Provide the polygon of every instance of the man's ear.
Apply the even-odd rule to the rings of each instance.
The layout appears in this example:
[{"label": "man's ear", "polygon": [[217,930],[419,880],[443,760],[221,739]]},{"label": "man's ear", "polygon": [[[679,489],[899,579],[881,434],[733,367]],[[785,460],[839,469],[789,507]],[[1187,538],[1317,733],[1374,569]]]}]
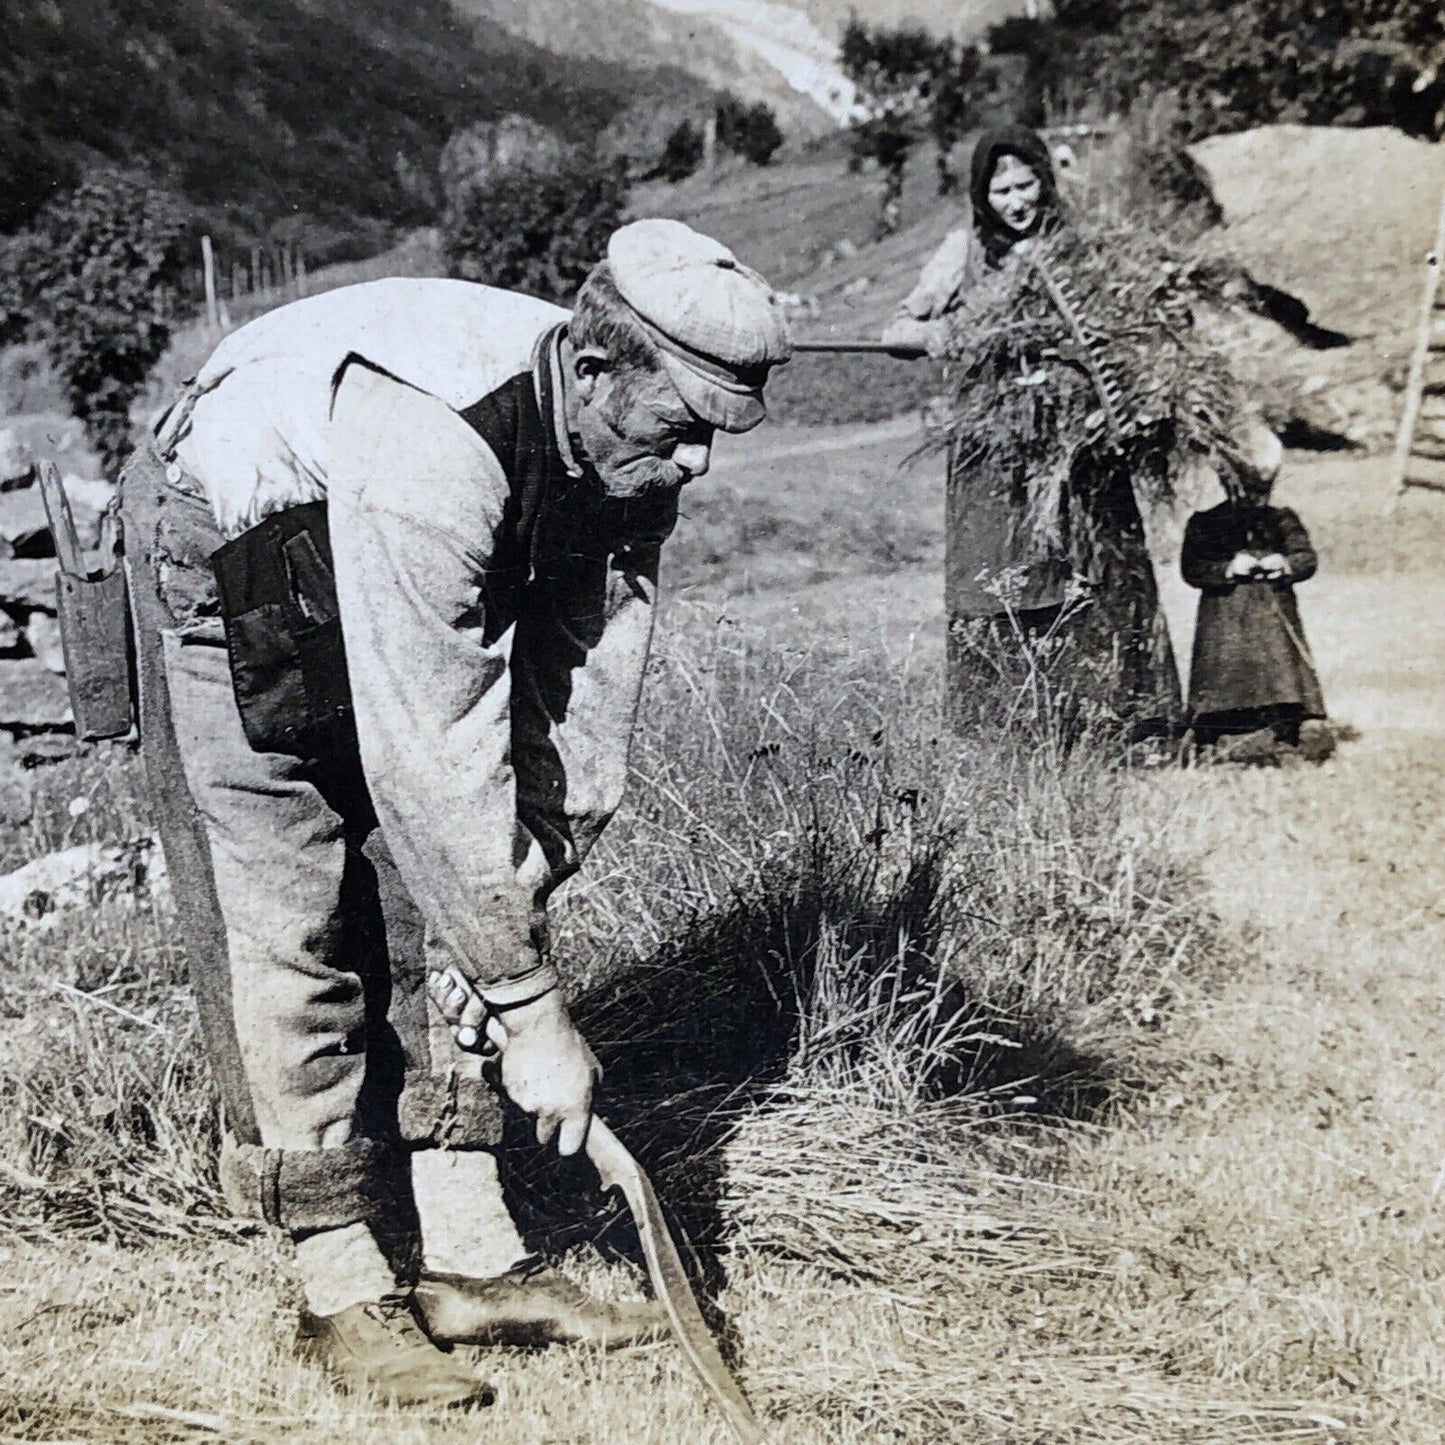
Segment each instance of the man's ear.
[{"label": "man's ear", "polygon": [[589,403],[594,399],[600,379],[610,371],[610,361],[605,350],[598,347],[585,347],[575,351],[572,365],[577,393],[582,400]]}]

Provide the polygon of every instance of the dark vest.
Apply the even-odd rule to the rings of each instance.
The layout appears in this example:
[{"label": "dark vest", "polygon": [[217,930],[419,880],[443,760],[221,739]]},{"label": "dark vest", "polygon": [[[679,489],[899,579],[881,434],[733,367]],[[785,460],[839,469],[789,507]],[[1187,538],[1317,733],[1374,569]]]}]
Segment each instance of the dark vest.
[{"label": "dark vest", "polygon": [[485,582],[487,605],[485,641],[494,642],[515,619],[520,590],[544,564],[542,515],[547,503],[565,494],[573,483],[558,448],[553,427],[543,417],[552,410],[550,371],[543,367],[543,392],[540,405],[532,372],[521,373],[460,413],[496,456],[510,485]]},{"label": "dark vest", "polygon": [[[309,756],[354,742],[351,697],[335,586],[326,502],[320,500],[277,512],[218,548],[211,556],[236,698],[247,739],[255,750]],[[550,376],[544,367],[541,406],[531,370],[519,374],[460,413],[497,457],[510,485],[485,582],[487,641],[493,641],[514,622],[523,588],[538,567],[541,517],[546,500],[572,483],[544,412],[551,412]]]}]

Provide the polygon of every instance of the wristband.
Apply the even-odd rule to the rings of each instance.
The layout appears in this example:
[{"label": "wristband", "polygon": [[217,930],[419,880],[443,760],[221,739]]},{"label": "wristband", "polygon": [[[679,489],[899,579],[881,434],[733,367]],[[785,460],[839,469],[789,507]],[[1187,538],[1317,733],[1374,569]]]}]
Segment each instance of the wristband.
[{"label": "wristband", "polygon": [[559,988],[560,980],[555,967],[548,963],[543,963],[524,974],[479,987],[477,991],[491,1012],[502,1013],[536,1001]]}]

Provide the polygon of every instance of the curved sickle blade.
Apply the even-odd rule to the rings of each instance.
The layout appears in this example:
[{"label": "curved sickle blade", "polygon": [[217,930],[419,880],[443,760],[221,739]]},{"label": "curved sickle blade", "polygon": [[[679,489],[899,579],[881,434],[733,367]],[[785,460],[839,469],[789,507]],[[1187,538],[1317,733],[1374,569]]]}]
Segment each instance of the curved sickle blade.
[{"label": "curved sickle blade", "polygon": [[[655,1192],[644,1170],[607,1124],[594,1113],[588,1129],[586,1151],[605,1189],[620,1189],[636,1224],[653,1289],[666,1311],[675,1336],[691,1366],[743,1445],[763,1445],[764,1434],[736,1380],[732,1377],[701,1314]],[[479,1003],[483,1001],[473,985],[454,966],[441,975],[449,991],[462,993]],[[506,1023],[490,1011],[485,1016],[485,1039],[496,1050],[507,1047]],[[458,1040],[466,1049],[477,1046],[476,1029],[458,1029]]]},{"label": "curved sickle blade", "polygon": [[693,1369],[726,1418],[742,1445],[762,1445],[763,1432],[740,1388],[728,1370],[702,1316],[652,1186],[645,1172],[609,1127],[594,1115],[588,1131],[586,1151],[606,1188],[619,1188],[626,1200],[636,1225],[654,1290],[665,1307],[675,1335]]}]

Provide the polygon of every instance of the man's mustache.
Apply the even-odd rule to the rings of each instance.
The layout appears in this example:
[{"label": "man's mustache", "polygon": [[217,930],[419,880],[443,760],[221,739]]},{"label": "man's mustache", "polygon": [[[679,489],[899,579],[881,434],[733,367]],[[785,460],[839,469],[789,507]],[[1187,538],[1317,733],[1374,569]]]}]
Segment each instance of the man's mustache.
[{"label": "man's mustache", "polygon": [[690,474],[672,463],[656,458],[641,458],[632,462],[622,464],[612,469],[613,479],[624,479],[639,492],[678,488],[689,479]]}]

